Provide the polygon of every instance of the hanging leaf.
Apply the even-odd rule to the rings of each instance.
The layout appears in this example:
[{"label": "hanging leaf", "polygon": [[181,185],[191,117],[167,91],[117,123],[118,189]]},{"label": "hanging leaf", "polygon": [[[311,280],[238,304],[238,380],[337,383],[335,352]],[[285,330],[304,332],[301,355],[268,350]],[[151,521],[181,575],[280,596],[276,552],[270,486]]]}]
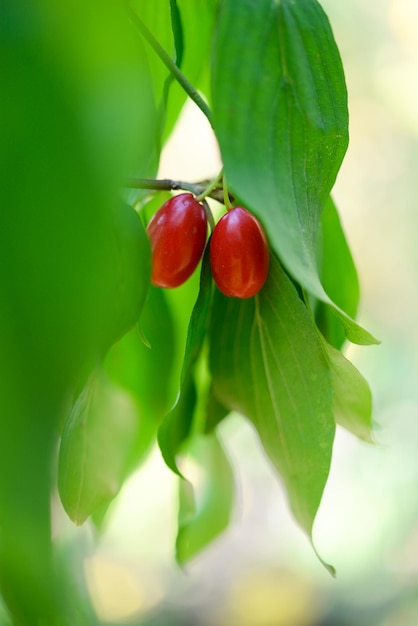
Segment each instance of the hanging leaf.
[{"label": "hanging leaf", "polygon": [[177,466],[176,457],[182,445],[190,435],[193,423],[193,418],[196,402],[196,393],[193,375],[195,366],[200,355],[208,327],[209,312],[212,299],[212,280],[209,261],[208,246],[205,252],[202,264],[200,289],[198,297],[189,322],[187,341],[182,370],[179,394],[175,405],[172,410],[163,421],[158,434],[158,440],[162,454],[167,465],[179,476],[183,476]]},{"label": "hanging leaf", "polygon": [[[321,279],[325,289],[336,304],[354,319],[358,307],[360,291],[357,273],[350,250],[345,237],[336,207],[331,197],[329,197],[324,207],[321,217],[321,234],[319,242],[320,256]],[[340,319],[335,315],[335,311],[320,300],[315,309],[315,319],[320,330],[329,343],[339,349],[345,341],[345,333]]]},{"label": "hanging leaf", "polygon": [[67,421],[62,437],[59,455],[58,486],[62,503],[69,517],[77,524],[82,524],[88,517],[108,503],[118,492],[131,466],[138,430],[137,408],[131,396],[110,381],[98,366],[91,375],[85,387],[77,399]]},{"label": "hanging leaf", "polygon": [[244,300],[229,298],[216,291],[211,318],[210,345],[210,366],[213,379],[213,391],[223,405],[248,417],[255,426],[265,451],[284,482],[293,514],[309,536],[329,472],[335,428],[333,413],[330,369],[322,344],[310,315],[292,283],[284,272],[276,258],[272,256],[269,276],[263,289],[255,298]]},{"label": "hanging leaf", "polygon": [[348,144],[347,94],[341,61],[327,17],[316,0],[258,0],[257,4],[251,0],[225,0],[221,5],[214,47],[212,90],[214,122],[227,178],[232,189],[247,207],[261,218],[267,230],[272,245],[290,274],[309,292],[333,307],[342,320],[347,337],[355,343],[376,343],[373,337],[360,327],[329,298],[320,281],[316,258],[321,211],[334,183]]},{"label": "hanging leaf", "polygon": [[213,390],[211,387],[207,401],[206,412],[205,433],[211,433],[222,420],[230,413],[229,409],[222,404],[213,392]]},{"label": "hanging leaf", "polygon": [[188,481],[180,480],[179,485],[180,506],[179,511],[179,528],[176,543],[176,556],[179,563],[184,564],[212,542],[228,526],[231,516],[234,491],[233,475],[228,459],[216,434],[196,436],[187,449],[190,456],[187,463],[194,478],[192,487]]},{"label": "hanging leaf", "polygon": [[[175,383],[173,379],[173,371],[177,340],[172,313],[167,301],[164,291],[151,285],[149,291],[147,300],[141,314],[140,322],[118,342],[114,345],[106,356],[103,367],[111,380],[130,392],[137,402],[141,414],[154,431],[157,427],[160,421],[173,403],[175,398]],[[144,344],[144,336],[149,345]]]},{"label": "hanging leaf", "polygon": [[334,413],[336,422],[358,437],[369,443],[373,442],[371,431],[372,427],[372,399],[370,389],[367,382],[354,365],[337,350],[324,341],[324,345],[326,350],[330,365],[333,394]]},{"label": "hanging leaf", "polygon": [[112,291],[107,310],[102,313],[107,316],[109,321],[109,333],[105,343],[106,349],[130,330],[138,321],[146,299],[150,282],[151,270],[151,252],[150,243],[140,218],[133,208],[123,202],[113,214],[113,262],[112,272],[107,277],[107,282],[110,286]]}]

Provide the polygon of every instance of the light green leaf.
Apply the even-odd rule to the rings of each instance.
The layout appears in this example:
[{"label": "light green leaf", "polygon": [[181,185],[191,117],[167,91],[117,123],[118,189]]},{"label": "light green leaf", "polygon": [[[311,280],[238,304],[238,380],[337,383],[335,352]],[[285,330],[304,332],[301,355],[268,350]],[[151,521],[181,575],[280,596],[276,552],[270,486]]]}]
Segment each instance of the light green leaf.
[{"label": "light green leaf", "polygon": [[141,50],[134,42],[123,3],[94,0],[87,2],[15,2],[2,3],[0,27],[1,96],[0,101],[0,331],[0,507],[1,533],[0,550],[1,590],[13,615],[13,624],[61,624],[67,617],[58,599],[68,594],[57,570],[51,542],[51,493],[58,426],[64,415],[63,407],[85,368],[103,347],[103,336],[109,329],[107,312],[111,305],[108,281],[113,269],[113,236],[111,213],[118,204],[120,184],[132,167],[145,173],[155,134],[155,106],[148,86],[150,78]]},{"label": "light green leaf", "polygon": [[[321,216],[321,235],[319,241],[320,271],[322,283],[325,289],[334,302],[352,318],[356,316],[360,293],[358,277],[351,253],[333,200],[329,196]],[[345,340],[345,335],[340,319],[335,315],[335,311],[320,300],[315,309],[315,319],[319,328],[327,341],[337,348],[341,348]]]},{"label": "light green leaf", "polygon": [[58,484],[61,500],[68,515],[77,524],[82,524],[88,517],[108,503],[118,492],[129,469],[131,469],[132,457],[135,453],[135,443],[139,429],[136,404],[129,394],[109,380],[98,366],[90,377],[85,387],[77,399],[67,420],[62,437],[59,455]]},{"label": "light green leaf", "polygon": [[[136,326],[111,348],[105,359],[103,367],[112,381],[130,392],[135,399],[139,407],[141,416],[149,425],[151,430],[155,431],[160,421],[174,402],[177,390],[173,375],[173,371],[177,340],[172,313],[167,301],[164,291],[151,285],[139,324]],[[145,345],[142,335],[146,338],[149,346]]]},{"label": "light green leaf", "polygon": [[255,3],[251,0],[225,0],[221,5],[214,47],[212,93],[214,122],[229,186],[245,205],[260,217],[266,227],[271,243],[286,269],[308,292],[332,306],[342,319],[347,337],[355,343],[375,343],[374,338],[360,327],[328,297],[320,280],[316,260],[321,211],[334,183],[348,144],[347,94],[341,61],[327,17],[316,0],[259,0]]},{"label": "light green leaf", "polygon": [[372,398],[370,389],[367,382],[361,374],[349,360],[345,358],[343,354],[324,341],[324,344],[330,364],[333,395],[334,414],[336,422],[360,438],[370,443],[374,442],[371,432],[372,426]]},{"label": "light green leaf", "polygon": [[223,405],[248,417],[254,424],[266,453],[283,480],[293,513],[301,526],[310,535],[329,472],[335,428],[333,413],[331,379],[329,366],[322,344],[310,315],[292,283],[284,272],[276,258],[272,256],[269,276],[263,289],[253,299],[241,300],[225,297],[217,291],[213,305],[210,338],[210,366],[213,379],[213,391]]},{"label": "light green leaf", "polygon": [[139,320],[148,292],[151,274],[151,249],[149,240],[139,216],[131,206],[123,203],[113,213],[113,230],[114,238],[112,252],[113,267],[107,278],[107,283],[111,290],[107,310],[102,313],[107,315],[109,320],[109,334],[105,345],[106,349],[130,330]]},{"label": "light green leaf", "polygon": [[188,448],[189,456],[186,463],[185,473],[191,480],[193,486],[187,481],[181,480],[179,484],[180,493],[179,528],[176,543],[176,555],[178,563],[183,564],[188,561],[215,539],[228,525],[231,517],[234,489],[233,475],[228,459],[216,434],[200,436],[193,439]]}]

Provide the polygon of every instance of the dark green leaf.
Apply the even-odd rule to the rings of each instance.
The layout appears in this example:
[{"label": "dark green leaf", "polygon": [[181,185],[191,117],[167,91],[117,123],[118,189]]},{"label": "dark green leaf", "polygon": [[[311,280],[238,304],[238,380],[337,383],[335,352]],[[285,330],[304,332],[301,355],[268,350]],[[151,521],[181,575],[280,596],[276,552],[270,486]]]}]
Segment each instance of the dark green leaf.
[{"label": "dark green leaf", "polygon": [[227,178],[232,189],[244,203],[262,219],[272,244],[287,270],[310,293],[332,306],[342,318],[347,338],[357,343],[375,343],[374,339],[335,304],[325,292],[319,277],[316,258],[321,211],[334,183],[348,144],[347,96],[342,65],[327,17],[316,0],[281,0],[236,1],[226,0],[221,5],[214,49],[212,92],[214,122]]},{"label": "dark green leaf", "polygon": [[212,299],[212,280],[209,261],[208,247],[207,247],[202,264],[200,291],[189,322],[187,341],[182,370],[179,396],[174,407],[164,420],[159,430],[158,439],[162,454],[168,466],[175,472],[181,476],[175,459],[182,445],[189,435],[191,431],[196,400],[194,378],[194,369],[200,355],[208,327],[209,311]]},{"label": "dark green leaf", "polygon": [[191,457],[188,461],[194,491],[188,481],[181,480],[179,485],[180,493],[179,527],[176,544],[176,556],[179,563],[183,564],[188,561],[215,539],[228,526],[231,515],[234,491],[234,483],[232,471],[227,457],[219,440],[213,432],[211,435],[199,436],[193,439],[187,449]]},{"label": "dark green leaf", "polygon": [[[325,289],[334,302],[352,318],[356,315],[359,299],[359,285],[357,273],[350,250],[345,237],[336,207],[330,197],[327,201],[321,216],[320,259],[320,271],[322,283]],[[341,348],[345,340],[345,334],[340,320],[332,309],[323,302],[319,301],[315,309],[315,318],[318,326],[327,341],[337,348]]]},{"label": "dark green leaf", "polygon": [[254,424],[266,453],[284,481],[292,510],[297,520],[309,535],[320,503],[330,466],[335,427],[333,415],[331,379],[329,367],[323,347],[311,317],[294,286],[273,255],[268,279],[261,292],[249,300],[228,299],[216,291],[211,318],[210,349],[210,361],[214,392],[223,405],[248,417]]},{"label": "dark green leaf", "polygon": [[206,411],[206,415],[205,432],[210,434],[216,427],[229,413],[229,409],[222,404],[216,396],[211,389],[209,395],[207,403]]},{"label": "dark green leaf", "polygon": [[175,62],[178,67],[181,68],[183,59],[184,47],[184,40],[182,19],[178,5],[177,0],[170,0],[171,24],[174,42],[175,50]]},{"label": "dark green leaf", "polygon": [[85,387],[77,399],[67,421],[62,437],[59,456],[58,486],[63,505],[70,518],[77,524],[81,524],[91,515],[110,501],[118,492],[131,466],[138,430],[137,407],[132,397],[121,388],[110,382],[101,369],[97,367],[90,377]]},{"label": "dark green leaf", "polygon": [[189,437],[192,431],[193,419],[196,407],[197,399],[197,395],[195,382],[191,376],[185,376],[182,383],[180,393],[175,405],[160,426],[158,433],[158,441],[161,452],[165,462],[170,469],[183,479],[184,477],[178,467],[176,458],[184,443]]}]

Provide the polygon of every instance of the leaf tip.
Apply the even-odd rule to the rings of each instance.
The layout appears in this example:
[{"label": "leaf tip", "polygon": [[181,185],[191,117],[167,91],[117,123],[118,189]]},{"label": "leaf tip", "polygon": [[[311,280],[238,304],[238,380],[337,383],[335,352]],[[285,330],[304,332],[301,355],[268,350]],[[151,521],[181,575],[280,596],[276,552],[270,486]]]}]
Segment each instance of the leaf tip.
[{"label": "leaf tip", "polygon": [[334,566],[324,561],[320,555],[313,542],[312,537],[311,539],[311,545],[314,552],[319,561],[333,578],[336,579],[337,575],[337,574],[336,570]]},{"label": "leaf tip", "polygon": [[176,453],[167,446],[165,441],[166,435],[164,428],[166,426],[163,422],[158,431],[157,438],[158,445],[163,459],[168,468],[172,470],[179,478],[186,481],[187,480],[180,470],[177,463],[176,458]]}]

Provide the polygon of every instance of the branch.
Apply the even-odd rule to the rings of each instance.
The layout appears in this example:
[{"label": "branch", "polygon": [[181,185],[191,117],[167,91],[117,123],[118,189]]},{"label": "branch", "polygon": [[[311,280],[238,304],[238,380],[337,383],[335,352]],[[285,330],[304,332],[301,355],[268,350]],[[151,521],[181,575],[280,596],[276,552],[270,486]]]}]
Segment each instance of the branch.
[{"label": "branch", "polygon": [[136,27],[166,66],[170,72],[189,96],[201,110],[207,118],[212,128],[213,128],[212,117],[212,113],[207,104],[185,76],[169,55],[155,38],[141,19],[132,9],[128,4],[127,8],[132,21]]},{"label": "branch", "polygon": [[[130,178],[125,181],[125,188],[150,190],[157,191],[161,191],[165,190],[170,191],[184,190],[192,193],[196,196],[199,196],[207,190],[211,182],[210,180],[206,180],[195,183],[192,183],[184,181],[179,181],[168,179],[156,179]],[[223,204],[224,202],[224,195],[222,185],[220,184],[208,193],[207,196]],[[231,202],[233,202],[233,197],[229,195]]]}]

